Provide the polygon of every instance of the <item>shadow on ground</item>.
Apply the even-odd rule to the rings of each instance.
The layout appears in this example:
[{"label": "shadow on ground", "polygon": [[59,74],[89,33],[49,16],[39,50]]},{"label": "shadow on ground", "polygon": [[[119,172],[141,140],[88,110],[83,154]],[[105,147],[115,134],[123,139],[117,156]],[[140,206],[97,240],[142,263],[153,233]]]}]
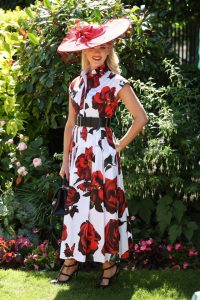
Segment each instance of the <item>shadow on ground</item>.
[{"label": "shadow on ground", "polygon": [[[181,299],[185,298],[189,300],[194,292],[200,289],[200,270],[196,271],[191,270],[183,271],[176,270],[170,271],[154,271],[144,270],[142,271],[122,271],[118,278],[109,288],[103,289],[97,289],[95,286],[99,279],[100,272],[80,272],[77,278],[72,280],[68,285],[62,285],[53,300],[101,300],[130,300],[138,290],[148,291],[152,295],[157,291],[161,297],[159,299],[169,299],[168,291],[175,291],[179,295]],[[49,272],[47,273],[34,273],[34,276],[43,276],[48,277],[49,281],[58,274]],[[50,285],[50,289],[54,289],[54,286]],[[174,298],[171,295],[171,299],[179,299],[178,298]]]}]

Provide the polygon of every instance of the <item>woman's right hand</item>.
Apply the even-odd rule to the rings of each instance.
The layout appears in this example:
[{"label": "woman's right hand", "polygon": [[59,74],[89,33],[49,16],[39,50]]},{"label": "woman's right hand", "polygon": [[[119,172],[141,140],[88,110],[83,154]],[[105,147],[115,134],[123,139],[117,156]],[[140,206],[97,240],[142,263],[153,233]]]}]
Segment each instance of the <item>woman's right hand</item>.
[{"label": "woman's right hand", "polygon": [[63,163],[61,167],[61,168],[59,175],[63,178],[66,174],[66,178],[69,182],[69,166],[68,161],[67,163]]}]

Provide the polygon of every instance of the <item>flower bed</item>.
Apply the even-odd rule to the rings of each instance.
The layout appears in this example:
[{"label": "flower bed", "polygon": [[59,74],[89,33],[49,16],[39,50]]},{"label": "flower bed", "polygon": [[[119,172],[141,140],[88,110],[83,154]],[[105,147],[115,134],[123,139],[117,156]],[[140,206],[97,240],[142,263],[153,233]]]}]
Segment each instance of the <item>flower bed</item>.
[{"label": "flower bed", "polygon": [[34,246],[29,240],[29,239],[25,237],[20,236],[15,239],[6,241],[3,237],[0,237],[0,266],[6,268],[10,268],[23,267],[27,269],[33,269],[37,270],[42,269],[57,269],[59,266],[59,255],[58,250],[55,250],[52,245],[49,244],[48,240],[42,241],[44,242],[38,245],[39,246]]},{"label": "flower bed", "polygon": [[200,260],[199,251],[194,247],[189,245],[185,245],[179,242],[174,243],[173,245],[165,243],[159,243],[155,242],[152,238],[140,241],[134,245],[134,250],[130,264],[133,268],[140,269],[146,268],[147,269],[157,269],[161,268],[166,269],[178,269],[199,268],[200,264]]},{"label": "flower bed", "polygon": [[[134,249],[132,253],[131,258],[128,262],[128,269],[183,269],[181,270],[199,268],[200,266],[199,251],[194,247],[177,242],[172,245],[171,244],[159,243],[155,242],[151,237],[150,239],[140,241],[134,245]],[[13,268],[22,267],[28,269],[36,269],[34,270],[47,269],[53,270],[59,268],[60,264],[59,255],[59,249],[55,250],[48,240],[44,240],[40,245],[34,246],[27,237],[18,236],[15,240],[6,240],[2,237],[0,237],[0,266],[6,268]]]}]

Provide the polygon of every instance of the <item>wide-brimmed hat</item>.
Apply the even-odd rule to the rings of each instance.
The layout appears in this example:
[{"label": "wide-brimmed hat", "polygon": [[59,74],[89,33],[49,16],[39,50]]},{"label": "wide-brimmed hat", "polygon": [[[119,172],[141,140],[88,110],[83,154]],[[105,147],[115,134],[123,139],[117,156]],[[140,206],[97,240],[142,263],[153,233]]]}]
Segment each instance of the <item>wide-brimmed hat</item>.
[{"label": "wide-brimmed hat", "polygon": [[85,49],[92,48],[112,41],[121,36],[125,32],[127,31],[130,26],[130,21],[126,18],[121,18],[119,19],[112,19],[105,23],[101,24],[92,24],[76,22],[73,28],[68,31],[68,33],[59,46],[57,50],[60,55],[63,56],[68,53],[73,52],[81,51]]}]

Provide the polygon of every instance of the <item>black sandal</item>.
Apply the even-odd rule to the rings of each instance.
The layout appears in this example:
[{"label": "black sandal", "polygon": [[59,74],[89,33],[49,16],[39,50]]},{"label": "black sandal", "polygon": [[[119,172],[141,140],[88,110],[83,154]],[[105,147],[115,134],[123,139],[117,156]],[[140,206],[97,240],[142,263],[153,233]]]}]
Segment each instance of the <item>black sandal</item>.
[{"label": "black sandal", "polygon": [[[106,268],[102,270],[102,276],[100,280],[100,283],[96,284],[96,287],[101,288],[105,288],[111,285],[111,283],[113,279],[117,279],[119,275],[120,271],[120,268],[118,264],[116,263],[115,263],[109,267]],[[114,267],[115,266],[116,266],[116,270],[114,274],[115,275],[110,276],[112,277],[107,277],[103,276],[104,271],[110,269]],[[107,279],[108,280],[108,284],[104,285],[105,284],[101,284],[101,283],[103,279]]]},{"label": "black sandal", "polygon": [[[51,280],[51,283],[56,284],[63,284],[67,283],[71,280],[73,276],[76,278],[78,274],[79,268],[79,266],[77,260],[74,264],[68,265],[63,264],[63,265],[61,269],[57,278],[58,279],[55,279]],[[63,268],[66,267],[71,267],[76,265],[78,265],[77,269],[73,272],[71,273],[73,274],[67,274],[62,272]],[[59,280],[59,276],[62,275],[69,277],[65,280]]]}]

